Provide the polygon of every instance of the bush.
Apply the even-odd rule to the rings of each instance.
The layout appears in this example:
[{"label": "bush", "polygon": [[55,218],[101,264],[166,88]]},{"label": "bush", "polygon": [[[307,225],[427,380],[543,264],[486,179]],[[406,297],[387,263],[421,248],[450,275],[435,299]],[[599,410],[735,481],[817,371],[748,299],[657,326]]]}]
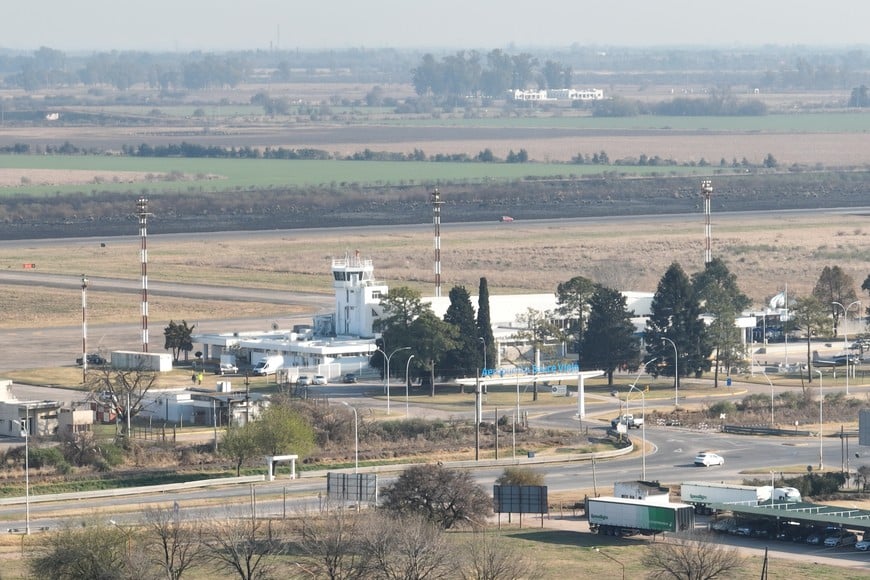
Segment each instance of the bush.
[{"label": "bush", "polygon": [[712,418],[718,418],[724,413],[726,416],[735,414],[737,411],[737,407],[732,401],[720,401],[710,406],[707,415]]}]

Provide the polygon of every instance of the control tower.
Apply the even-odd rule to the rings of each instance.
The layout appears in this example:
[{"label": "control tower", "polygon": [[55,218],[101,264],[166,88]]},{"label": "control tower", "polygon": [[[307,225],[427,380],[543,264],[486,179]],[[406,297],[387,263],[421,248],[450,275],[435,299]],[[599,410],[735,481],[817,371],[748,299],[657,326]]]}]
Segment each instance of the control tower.
[{"label": "control tower", "polygon": [[378,284],[374,278],[372,261],[368,259],[361,259],[358,250],[351,256],[347,256],[343,259],[332,260],[333,285],[335,292],[335,333],[339,336],[355,336],[363,338],[375,337],[372,328],[373,322],[381,315],[380,299],[388,293],[388,286]]}]

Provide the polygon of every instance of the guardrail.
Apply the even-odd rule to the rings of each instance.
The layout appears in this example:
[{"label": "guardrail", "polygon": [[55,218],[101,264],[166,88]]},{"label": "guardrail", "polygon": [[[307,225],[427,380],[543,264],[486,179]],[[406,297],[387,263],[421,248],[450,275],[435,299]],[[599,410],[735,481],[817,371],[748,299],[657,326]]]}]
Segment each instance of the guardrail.
[{"label": "guardrail", "polygon": [[[159,493],[205,487],[260,482],[266,480],[264,475],[208,479],[149,486],[143,486],[52,494],[30,495],[29,503],[40,503],[107,497],[116,497],[149,493]],[[27,501],[27,497],[10,497],[8,498],[0,498],[0,505],[13,505],[22,504]]]},{"label": "guardrail", "polygon": [[747,426],[723,425],[721,429],[723,432],[735,434],[758,435],[783,436],[810,436],[815,434],[813,432],[793,429],[785,429],[769,428],[758,426]]}]

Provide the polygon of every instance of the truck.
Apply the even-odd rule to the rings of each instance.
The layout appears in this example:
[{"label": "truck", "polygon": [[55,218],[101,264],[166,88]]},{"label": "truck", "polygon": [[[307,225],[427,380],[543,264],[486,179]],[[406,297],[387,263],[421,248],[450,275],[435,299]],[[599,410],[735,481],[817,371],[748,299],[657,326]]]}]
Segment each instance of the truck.
[{"label": "truck", "polygon": [[644,419],[641,417],[636,417],[632,414],[623,414],[611,420],[611,427],[616,430],[619,424],[624,424],[628,428],[634,428],[639,429],[643,425]]},{"label": "truck", "polygon": [[772,498],[773,502],[801,502],[802,498],[799,490],[793,487],[778,487],[773,489]]},{"label": "truck", "polygon": [[694,528],[694,508],[690,505],[679,503],[653,503],[644,500],[610,497],[586,498],[586,512],[591,532],[603,535],[618,536],[627,536],[639,534],[653,535],[663,532],[674,532],[689,531]]},{"label": "truck", "polygon": [[761,502],[769,500],[771,496],[771,486],[750,486],[735,484],[708,482],[683,482],[681,486],[681,501],[694,507],[696,513],[709,515],[719,510],[711,505],[734,503],[748,507],[752,507]]},{"label": "truck", "polygon": [[284,357],[279,355],[274,355],[263,358],[256,362],[252,370],[253,374],[262,376],[277,372],[284,364]]}]

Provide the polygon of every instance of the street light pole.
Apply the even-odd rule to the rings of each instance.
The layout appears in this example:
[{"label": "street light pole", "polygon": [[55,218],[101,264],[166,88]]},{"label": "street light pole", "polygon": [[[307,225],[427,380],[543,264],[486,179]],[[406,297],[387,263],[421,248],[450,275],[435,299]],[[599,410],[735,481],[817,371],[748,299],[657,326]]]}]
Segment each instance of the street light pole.
[{"label": "street light pole", "polygon": [[679,380],[678,363],[678,354],[677,347],[674,341],[666,337],[661,337],[661,341],[667,341],[673,346],[675,355],[674,367],[675,371],[675,408],[678,407],[678,384]]},{"label": "street light pole", "polygon": [[375,348],[385,357],[386,361],[386,383],[387,405],[387,409],[386,411],[389,416],[390,412],[390,361],[392,356],[398,352],[404,350],[408,350],[412,347],[400,347],[392,351],[388,356],[381,348]]},{"label": "street light pole", "polygon": [[844,313],[843,324],[844,348],[844,352],[846,359],[846,395],[849,395],[849,379],[851,362],[851,358],[849,352],[847,334],[847,326],[848,312],[853,306],[862,304],[860,300],[855,300],[847,306],[845,306],[839,302],[833,300],[832,304],[836,305],[843,309]]},{"label": "street light pole", "polygon": [[87,319],[86,315],[87,309],[87,294],[88,280],[86,276],[82,275],[81,282],[82,316],[82,385],[86,384],[87,366],[88,366],[87,355]]},{"label": "street light pole", "polygon": [[406,416],[406,420],[409,416],[409,367],[411,359],[416,355],[411,354],[406,362],[405,385],[405,398]]},{"label": "street light pole", "polygon": [[21,434],[23,434],[25,442],[25,534],[30,536],[30,511],[29,488],[29,411],[25,420],[17,420]]},{"label": "street light pole", "polygon": [[822,380],[822,370],[815,370],[819,375],[819,471],[823,470],[823,437],[822,433],[823,429],[823,403]]},{"label": "street light pole", "polygon": [[483,366],[484,376],[486,375],[485,371],[487,368],[487,364],[486,355],[487,345],[484,337],[479,337],[479,341],[482,343],[483,347]]},{"label": "street light pole", "polygon": [[770,386],[770,425],[772,429],[775,423],[774,420],[774,390],[772,382],[766,374],[766,372],[762,373],[762,374],[769,384]]},{"label": "street light pole", "polygon": [[646,453],[645,422],[645,392],[637,388],[636,384],[648,365],[657,360],[657,356],[643,364],[640,371],[634,381],[630,386],[629,393],[633,390],[635,390],[641,394],[642,400],[642,421],[641,425],[642,435],[642,480],[646,482],[646,463],[645,459]]},{"label": "street light pole", "polygon": [[348,407],[353,411],[354,417],[354,426],[355,448],[355,468],[354,473],[358,473],[359,461],[359,456],[358,449],[359,445],[358,432],[358,414],[356,408],[345,401],[342,401],[342,404]]}]

